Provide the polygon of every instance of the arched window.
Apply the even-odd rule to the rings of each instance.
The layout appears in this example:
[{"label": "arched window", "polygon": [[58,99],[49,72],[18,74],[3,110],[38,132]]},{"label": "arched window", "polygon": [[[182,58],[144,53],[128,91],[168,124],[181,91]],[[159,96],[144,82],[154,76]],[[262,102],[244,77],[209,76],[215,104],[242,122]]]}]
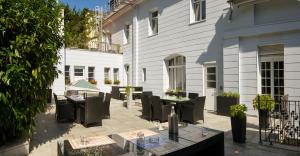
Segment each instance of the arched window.
[{"label": "arched window", "polygon": [[179,89],[183,91],[185,91],[186,87],[186,78],[185,67],[186,63],[185,58],[184,56],[176,56],[166,60],[168,61],[168,65],[169,83],[169,88],[175,90],[175,89]]}]

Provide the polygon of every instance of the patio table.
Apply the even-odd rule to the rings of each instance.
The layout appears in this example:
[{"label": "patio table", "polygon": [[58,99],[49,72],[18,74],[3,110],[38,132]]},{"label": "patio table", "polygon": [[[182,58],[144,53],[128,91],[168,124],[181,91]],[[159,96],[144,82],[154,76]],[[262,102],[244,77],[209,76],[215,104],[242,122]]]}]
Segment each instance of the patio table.
[{"label": "patio table", "polygon": [[[191,155],[205,155],[224,156],[224,132],[188,124],[187,126],[179,127],[179,135],[169,135],[168,130],[160,131],[156,129],[145,129],[128,132],[117,134],[108,135],[107,137],[111,139],[111,141],[107,141],[107,138],[102,142],[100,146],[96,146],[79,149],[73,148],[69,140],[58,141],[58,155],[63,156],[70,155],[68,156],[79,155],[102,155],[106,156],[121,155],[125,156],[134,155],[169,155],[167,156],[184,155],[188,156]],[[144,134],[144,137],[139,137],[140,134]],[[102,143],[104,142],[108,142],[107,144]]]},{"label": "patio table", "polygon": [[181,105],[185,104],[191,100],[192,99],[187,98],[189,97],[185,97],[169,96],[163,96],[161,99],[161,101],[163,101],[167,104],[169,104],[174,105],[175,109],[176,112],[179,118],[180,121],[181,119]]},{"label": "patio table", "polygon": [[80,114],[80,106],[81,104],[85,104],[85,100],[82,96],[76,95],[73,95],[69,96],[65,96],[68,101],[74,104],[75,112],[74,110],[75,122],[77,123],[81,123]]}]

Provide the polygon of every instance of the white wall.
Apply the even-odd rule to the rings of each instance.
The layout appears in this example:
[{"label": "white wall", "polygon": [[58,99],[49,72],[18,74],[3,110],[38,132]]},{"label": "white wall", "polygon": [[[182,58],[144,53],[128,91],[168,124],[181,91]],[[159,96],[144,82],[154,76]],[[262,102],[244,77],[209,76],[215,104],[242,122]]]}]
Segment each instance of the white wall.
[{"label": "white wall", "polygon": [[[300,100],[300,94],[299,90],[300,86],[300,63],[300,42],[299,38],[300,34],[300,2],[293,0],[288,0],[284,1],[278,0],[272,0],[269,2],[247,6],[246,7],[234,8],[233,12],[232,21],[224,23],[224,30],[225,28],[223,45],[224,51],[223,55],[224,59],[224,91],[238,91],[241,95],[241,103],[244,103],[248,105],[248,113],[255,115],[256,111],[253,111],[252,102],[253,99],[260,89],[257,73],[258,67],[258,46],[277,44],[284,44],[285,82],[285,94],[289,94],[289,100]],[[226,18],[228,19],[228,13]]]},{"label": "white wall", "polygon": [[[129,18],[134,19],[134,15],[137,16],[137,21],[133,27],[138,29],[133,30],[138,30],[135,34],[138,42],[134,49],[131,49],[124,47],[124,63],[130,63],[134,62],[139,67],[133,70],[133,81],[137,80],[136,84],[143,86],[145,90],[149,90],[154,92],[154,94],[161,95],[167,88],[168,82],[164,67],[164,59],[173,54],[178,54],[186,56],[186,88],[187,92],[196,92],[203,96],[203,73],[202,64],[205,62],[216,61],[218,65],[219,77],[219,85],[223,85],[222,68],[222,45],[221,41],[223,16],[222,17],[224,5],[227,5],[226,1],[220,0],[207,0],[207,20],[200,23],[190,24],[190,1],[186,0],[152,0],[150,1],[145,1],[134,7],[130,12],[123,15],[116,20],[113,21],[113,24],[107,26],[105,29],[112,30],[117,27],[123,29],[124,21],[130,21]],[[154,36],[148,36],[149,18],[149,12],[154,9],[157,9],[159,13],[158,20],[158,35]],[[147,72],[147,81],[142,83],[142,68],[146,68]],[[118,31],[114,30],[116,36],[120,36]],[[135,54],[133,57],[131,53]]]},{"label": "white wall", "polygon": [[103,92],[110,92],[111,90],[111,86],[113,85],[108,85],[104,84],[104,68],[109,66],[110,70],[110,78],[113,83],[113,69],[115,68],[119,68],[119,78],[121,82],[120,86],[121,84],[122,86],[124,82],[123,75],[123,56],[120,54],[107,53],[91,51],[86,50],[74,49],[66,49],[66,61],[65,65],[70,65],[70,74],[71,82],[74,81],[74,66],[84,66],[85,68],[85,79],[88,80],[88,67],[90,66],[95,67],[95,71],[94,75],[95,79],[97,82],[97,87]]},{"label": "white wall", "polygon": [[65,49],[64,50],[63,48],[59,50],[60,59],[58,64],[57,65],[57,69],[63,73],[59,74],[57,79],[55,79],[53,83],[51,89],[52,87],[52,92],[57,94],[58,95],[62,95],[64,94],[65,86],[65,79],[63,71],[64,73],[64,63],[65,55],[64,57]]}]

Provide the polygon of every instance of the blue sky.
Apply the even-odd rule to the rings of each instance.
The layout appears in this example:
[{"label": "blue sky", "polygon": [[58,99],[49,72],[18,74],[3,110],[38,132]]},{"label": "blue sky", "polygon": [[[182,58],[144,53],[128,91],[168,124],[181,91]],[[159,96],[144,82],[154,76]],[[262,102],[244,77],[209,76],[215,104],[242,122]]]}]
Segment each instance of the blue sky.
[{"label": "blue sky", "polygon": [[102,6],[107,5],[108,1],[109,0],[60,0],[62,3],[69,4],[70,7],[72,8],[76,7],[76,9],[82,9],[86,7],[87,8],[91,9],[91,10],[95,8],[95,6]]}]

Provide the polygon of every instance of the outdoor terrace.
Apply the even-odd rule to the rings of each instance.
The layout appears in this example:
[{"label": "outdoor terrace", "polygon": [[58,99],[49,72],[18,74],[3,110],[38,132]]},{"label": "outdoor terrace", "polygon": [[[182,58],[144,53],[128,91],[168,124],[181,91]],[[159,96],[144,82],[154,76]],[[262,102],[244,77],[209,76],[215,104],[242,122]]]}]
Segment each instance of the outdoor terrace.
[{"label": "outdoor terrace", "polygon": [[[155,124],[140,117],[142,108],[139,100],[135,100],[135,104],[128,109],[122,106],[124,101],[112,99],[110,107],[111,115],[110,119],[104,119],[101,126],[95,126],[87,128],[80,124],[57,122],[55,119],[55,107],[54,103],[48,108],[47,112],[37,116],[37,128],[32,138],[30,147],[31,151],[30,155],[34,156],[47,155],[57,155],[57,141],[72,138],[77,138],[81,136],[86,136],[107,135],[147,128],[155,128]],[[205,111],[204,113],[205,123],[199,122],[196,126],[203,126],[223,131],[225,132],[225,155],[230,156],[246,155],[257,156],[299,156],[299,151],[295,151],[294,148],[287,149],[282,146],[277,146],[275,145],[271,146],[267,143],[259,144],[258,121],[258,117],[247,116],[247,139],[245,144],[241,144],[233,143],[232,138],[230,122],[230,118],[225,116],[216,115],[215,113]]]}]

